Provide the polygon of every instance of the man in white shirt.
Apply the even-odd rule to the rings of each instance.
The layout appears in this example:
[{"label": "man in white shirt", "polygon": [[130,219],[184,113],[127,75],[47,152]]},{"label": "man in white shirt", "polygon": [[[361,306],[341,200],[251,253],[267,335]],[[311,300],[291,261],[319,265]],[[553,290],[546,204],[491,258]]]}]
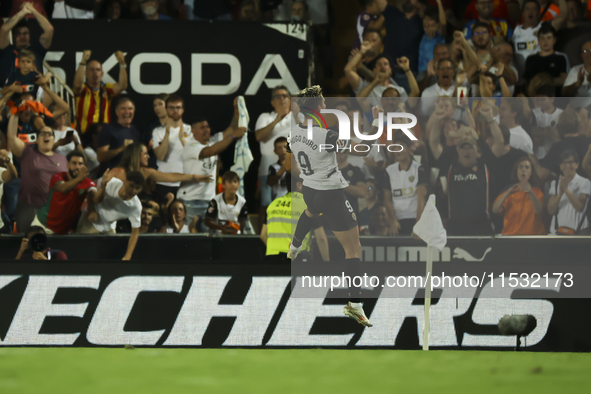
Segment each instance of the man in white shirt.
[{"label": "man in white shirt", "polygon": [[[451,59],[441,59],[437,65],[437,83],[429,87],[422,92],[420,101],[421,111],[421,115],[428,116],[435,110],[435,97],[453,97],[456,87],[454,79],[455,71],[455,67]],[[465,86],[469,86],[467,82]]]},{"label": "man in white shirt", "polygon": [[562,97],[586,97],[586,100],[577,100],[577,106],[586,106],[591,104],[591,41],[586,41],[581,48],[581,56],[583,60],[583,64],[577,65],[570,70],[562,88]]},{"label": "man in white shirt", "polygon": [[133,171],[127,174],[127,178],[125,182],[111,176],[108,169],[99,182],[99,188],[94,197],[95,211],[90,213],[86,208],[78,224],[77,233],[82,234],[115,234],[116,223],[118,220],[129,219],[132,229],[126,253],[122,260],[130,260],[137,243],[138,238],[141,225],[141,218],[142,206],[137,194],[143,189],[145,182],[145,178],[141,172],[137,171]]},{"label": "man in white shirt", "polygon": [[[259,216],[262,219],[266,213],[266,208],[272,201],[272,188],[267,183],[269,167],[276,162],[276,155],[274,151],[274,141],[279,137],[289,137],[292,124],[291,107],[291,96],[286,86],[279,85],[272,89],[271,98],[272,112],[262,113],[257,120],[255,128],[255,134],[256,138],[260,143],[260,149],[261,159],[259,167],[258,175],[260,190],[260,206]],[[265,220],[258,220],[262,223]],[[208,201],[212,199],[212,195]]]},{"label": "man in white shirt", "polygon": [[[209,175],[213,181],[217,175],[217,156],[230,146],[232,142],[243,137],[246,129],[237,127],[237,122],[233,122],[225,131],[212,135],[207,119],[201,118],[192,125],[191,134],[188,138],[181,155],[183,162],[184,173],[196,175]],[[202,232],[207,230],[203,223],[209,203],[215,196],[215,182],[192,182],[181,184],[176,196],[185,203],[187,225],[197,214],[198,218],[197,228]]]},{"label": "man in white shirt", "polygon": [[516,149],[520,149],[529,154],[533,154],[533,141],[527,132],[517,123],[517,119],[520,119],[523,115],[523,107],[520,100],[516,99],[503,99],[499,107],[499,123],[507,127],[510,132],[510,146]]},{"label": "man in white shirt", "polygon": [[[184,110],[184,101],[181,96],[174,94],[169,96],[166,102],[166,107],[168,118],[166,125],[154,128],[151,143],[154,153],[157,159],[158,170],[165,173],[183,173],[183,162],[181,156],[186,139],[191,133],[191,126],[183,122],[182,117]],[[158,202],[169,192],[175,196],[180,186],[180,182],[158,182],[156,186],[155,192]]]},{"label": "man in white shirt", "polygon": [[540,160],[544,158],[553,144],[561,139],[556,126],[558,124],[559,116],[564,111],[554,105],[555,97],[554,98],[555,90],[552,85],[544,85],[536,90],[535,95],[533,99],[534,107],[532,111],[536,120],[536,127],[532,133],[536,139],[535,154],[537,159]]}]

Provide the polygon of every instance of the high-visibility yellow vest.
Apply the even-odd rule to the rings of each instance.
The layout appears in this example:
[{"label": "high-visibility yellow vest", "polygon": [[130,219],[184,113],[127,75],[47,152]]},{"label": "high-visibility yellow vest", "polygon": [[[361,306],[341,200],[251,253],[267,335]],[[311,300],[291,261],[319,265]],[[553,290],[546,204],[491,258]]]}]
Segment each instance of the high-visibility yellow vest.
[{"label": "high-visibility yellow vest", "polygon": [[[266,255],[276,255],[280,253],[287,253],[289,250],[289,245],[292,238],[292,234],[295,230],[299,218],[306,208],[302,193],[297,192],[292,192],[274,200],[267,208],[267,244]],[[302,246],[302,250],[309,251],[309,233],[304,240]]]}]

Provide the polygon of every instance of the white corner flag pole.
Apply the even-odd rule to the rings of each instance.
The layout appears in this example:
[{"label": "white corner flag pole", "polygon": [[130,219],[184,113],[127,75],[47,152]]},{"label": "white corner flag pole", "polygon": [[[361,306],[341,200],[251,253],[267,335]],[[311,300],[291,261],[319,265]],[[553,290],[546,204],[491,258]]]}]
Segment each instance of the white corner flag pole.
[{"label": "white corner flag pole", "polygon": [[432,267],[433,269],[433,247],[428,245],[427,250],[426,275],[425,295],[424,304],[424,319],[423,342],[423,350],[429,350],[430,317],[431,295]]}]

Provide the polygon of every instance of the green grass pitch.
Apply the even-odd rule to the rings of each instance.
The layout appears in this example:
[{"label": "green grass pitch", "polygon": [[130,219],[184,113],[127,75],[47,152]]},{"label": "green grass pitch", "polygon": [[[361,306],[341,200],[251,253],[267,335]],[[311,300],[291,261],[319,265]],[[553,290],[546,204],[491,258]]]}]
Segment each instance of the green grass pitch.
[{"label": "green grass pitch", "polygon": [[110,394],[157,393],[327,393],[419,393],[430,392],[434,394],[456,393],[591,393],[591,354],[510,352],[454,351],[338,350],[305,349],[297,350],[199,349],[130,349],[38,348],[2,348],[0,352],[0,393],[60,393]]}]

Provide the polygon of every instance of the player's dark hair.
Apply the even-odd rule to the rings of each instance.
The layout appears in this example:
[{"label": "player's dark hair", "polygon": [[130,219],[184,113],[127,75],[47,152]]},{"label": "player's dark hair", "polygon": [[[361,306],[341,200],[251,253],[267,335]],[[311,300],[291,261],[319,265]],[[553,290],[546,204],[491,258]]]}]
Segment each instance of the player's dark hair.
[{"label": "player's dark hair", "polygon": [[551,33],[555,39],[557,36],[557,32],[550,22],[544,22],[538,31],[537,36],[540,37],[540,35],[545,34]]},{"label": "player's dark hair", "polygon": [[580,159],[578,153],[574,150],[570,150],[570,149],[561,153],[559,157],[559,162],[561,163],[563,162],[570,157],[572,157],[574,161],[578,164],[580,163]]},{"label": "player's dark hair", "polygon": [[525,7],[525,5],[529,3],[533,3],[537,6],[538,10],[538,13],[540,13],[541,9],[538,0],[524,0],[522,4],[522,12],[524,11]]},{"label": "player's dark hair", "polygon": [[290,94],[290,92],[288,88],[284,85],[278,85],[274,87],[271,92],[271,100],[273,100],[275,95],[278,90],[285,90],[289,96]]},{"label": "player's dark hair", "polygon": [[535,96],[555,97],[555,88],[552,86],[548,84],[543,84],[535,90]]},{"label": "player's dark hair", "polygon": [[489,24],[479,21],[478,21],[474,23],[472,27],[472,35],[474,35],[474,31],[478,28],[485,28],[489,33],[491,32]]},{"label": "player's dark hair", "polygon": [[279,137],[274,140],[274,146],[275,148],[278,143],[287,142],[287,138],[282,136]]},{"label": "player's dark hair", "polygon": [[184,100],[180,95],[176,94],[170,94],[165,101],[166,106],[170,103],[181,102],[183,105],[184,107]]},{"label": "player's dark hair", "polygon": [[240,178],[236,172],[230,171],[226,171],[222,177],[222,183],[225,183],[226,181],[230,182],[235,180],[240,181]]},{"label": "player's dark hair", "polygon": [[143,188],[145,184],[145,178],[143,174],[139,171],[132,171],[128,173],[127,174],[127,181],[132,182],[137,185],[142,187]]},{"label": "player's dark hair", "polygon": [[72,150],[74,151],[69,152],[66,157],[68,162],[74,157],[79,157],[83,158],[83,161],[85,165],[86,163],[86,156],[81,152],[77,150]]}]

